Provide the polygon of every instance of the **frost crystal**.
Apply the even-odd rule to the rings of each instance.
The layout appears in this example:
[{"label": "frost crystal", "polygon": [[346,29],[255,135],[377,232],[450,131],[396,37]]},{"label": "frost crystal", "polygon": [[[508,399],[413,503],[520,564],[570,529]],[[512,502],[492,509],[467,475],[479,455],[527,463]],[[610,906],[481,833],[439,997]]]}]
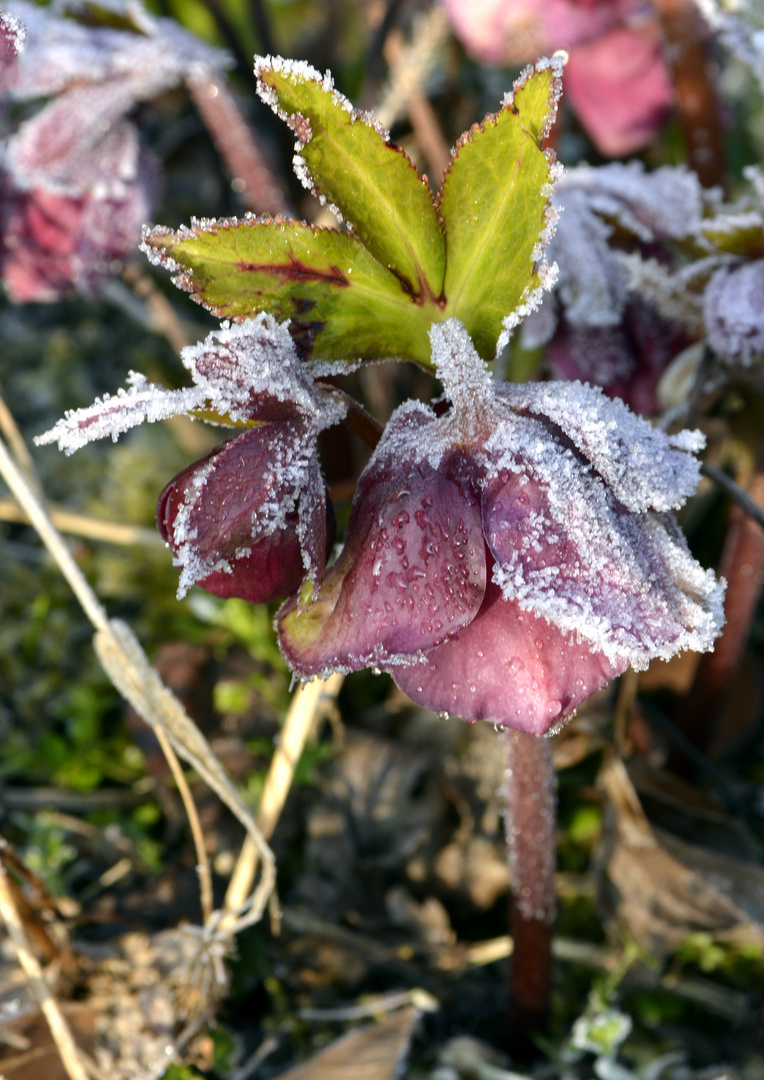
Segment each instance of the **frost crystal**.
[{"label": "frost crystal", "polygon": [[38,444],[56,443],[68,453],[95,439],[110,435],[114,437],[145,420],[154,421],[182,413],[204,415],[245,426],[246,430],[176,477],[159,496],[158,525],[181,567],[180,596],[196,581],[221,596],[237,595],[258,603],[281,597],[297,589],[305,575],[317,585],[332,542],[334,525],[316,455],[317,434],[343,417],[346,406],[338,399],[321,395],[299,361],[287,326],[264,314],[211,333],[203,343],[182,350],[183,363],[191,373],[194,386],[172,392],[150,384],[140,375],[131,375],[129,389],[65,416],[52,430],[35,439]]},{"label": "frost crystal", "polygon": [[305,610],[288,600],[279,615],[280,645],[297,674],[304,677],[372,665],[389,670],[406,694],[427,707],[542,734],[571,714],[583,699],[630,665],[643,669],[653,657],[666,658],[685,648],[709,650],[722,625],[722,585],[695,562],[669,509],[682,503],[698,483],[698,463],[691,455],[704,444],[699,431],[668,436],[600,392],[582,384],[492,385],[462,325],[453,319],[432,328],[433,360],[444,382],[452,409],[441,416],[422,404],[410,402],[395,412],[358,485],[343,551],[327,574],[314,604]]}]

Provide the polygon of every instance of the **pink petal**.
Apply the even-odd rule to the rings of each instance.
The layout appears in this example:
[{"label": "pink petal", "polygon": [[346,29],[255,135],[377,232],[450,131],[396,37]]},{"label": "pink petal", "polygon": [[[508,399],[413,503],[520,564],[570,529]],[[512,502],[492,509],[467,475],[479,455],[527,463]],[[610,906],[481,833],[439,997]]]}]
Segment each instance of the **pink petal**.
[{"label": "pink petal", "polygon": [[666,658],[684,648],[706,649],[720,629],[722,589],[712,573],[703,571],[690,554],[683,536],[671,515],[628,513],[599,479],[569,451],[558,449],[551,468],[553,455],[541,463],[520,460],[521,473],[504,470],[486,488],[483,497],[483,518],[486,541],[496,562],[494,577],[507,599],[551,621],[563,631],[573,631],[616,664],[623,660],[639,669],[654,657]]},{"label": "pink petal", "polygon": [[[329,569],[317,600],[304,610],[292,602],[279,617],[280,645],[288,662],[299,675],[311,675],[333,670],[355,670],[373,664],[409,662],[421,652],[445,640],[468,622],[479,608],[485,586],[485,558],[477,498],[448,475],[443,463],[437,471],[426,461],[403,456],[395,438],[412,419],[411,415],[391,419],[387,434],[359,482],[350,516],[345,544],[337,563]],[[427,417],[415,417],[410,427],[427,426]]]},{"label": "pink petal", "polygon": [[588,43],[578,45],[571,51],[566,70],[566,95],[597,148],[605,155],[616,157],[632,153],[647,144],[667,118],[673,102],[673,90],[662,55],[660,42],[655,28],[648,26],[642,29],[618,27]]},{"label": "pink petal", "polygon": [[539,617],[521,610],[517,603],[504,600],[497,585],[489,582],[482,605],[475,619],[445,643],[427,652],[425,662],[414,666],[389,668],[396,683],[413,701],[435,711],[445,711],[471,721],[482,719],[540,736],[572,713],[584,699],[626,669],[625,660],[613,665],[603,654],[591,651],[587,644],[577,642],[574,634],[565,633]]}]

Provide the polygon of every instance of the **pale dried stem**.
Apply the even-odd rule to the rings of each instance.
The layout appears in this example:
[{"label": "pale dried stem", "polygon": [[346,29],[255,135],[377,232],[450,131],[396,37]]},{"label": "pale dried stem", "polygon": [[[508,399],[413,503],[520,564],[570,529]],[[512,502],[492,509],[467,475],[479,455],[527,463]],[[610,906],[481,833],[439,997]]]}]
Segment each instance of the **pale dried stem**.
[{"label": "pale dried stem", "polygon": [[203,923],[208,923],[212,916],[214,906],[211,868],[205,844],[204,836],[195,802],[177,756],[161,728],[157,727],[154,731],[176,782],[188,819],[196,852],[197,870],[199,875],[202,913]]},{"label": "pale dried stem", "polygon": [[511,928],[514,944],[510,983],[511,1005],[516,1028],[521,1033],[542,1026],[548,1012],[551,988],[551,945],[556,906],[555,881],[556,859],[556,784],[550,740],[507,728],[507,795],[506,828],[510,873],[510,896]]},{"label": "pale dried stem", "polygon": [[[307,739],[322,711],[335,700],[344,680],[344,675],[334,674],[326,680],[316,679],[297,688],[286,716],[279,740],[267,774],[256,821],[262,835],[267,841],[271,838],[282,811]],[[231,878],[223,907],[229,910],[236,910],[241,906],[242,900],[249,892],[257,870],[259,855],[255,845],[247,838]]]},{"label": "pale dried stem", "polygon": [[[108,521],[73,512],[61,507],[48,504],[47,509],[51,522],[58,531],[86,539],[127,546],[141,545],[152,546],[164,546],[160,536],[154,529]],[[26,512],[14,501],[0,498],[0,520],[17,523],[30,523],[30,519]]]},{"label": "pale dried stem", "polygon": [[260,880],[249,900],[242,902],[241,916],[231,929],[236,931],[260,919],[275,885],[275,869],[273,855],[233,784],[202,734],[189,718],[178,700],[164,685],[129,628],[119,620],[110,620],[40,503],[34,495],[0,439],[0,472],[58,565],[96,630],[94,646],[104,668],[115,686],[136,711],[156,730],[161,729],[178,754],[194,768],[243,825],[257,850],[262,868]]},{"label": "pale dried stem", "polygon": [[39,497],[41,496],[39,481],[33,460],[19,428],[1,393],[0,394],[0,429],[17,464],[32,491]]},{"label": "pale dried stem", "polygon": [[401,47],[400,38],[392,34],[388,36],[385,49],[386,55],[391,61],[390,79],[374,111],[377,119],[382,126],[388,128],[405,112],[411,96],[420,90],[441,59],[443,47],[450,34],[450,24],[444,11],[439,6],[435,6],[417,21],[410,44]]},{"label": "pale dried stem", "polygon": [[191,335],[187,332],[176,311],[165,295],[157,287],[152,279],[138,262],[130,262],[123,268],[122,277],[125,283],[145,306],[147,316],[145,323],[147,329],[160,334],[167,340],[173,350],[179,354],[183,348],[193,343]]},{"label": "pale dried stem", "polygon": [[12,898],[5,867],[0,862],[0,912],[22,968],[48,1025],[66,1071],[71,1080],[90,1080],[83,1064],[73,1036],[38,962],[30,948],[24,928]]}]

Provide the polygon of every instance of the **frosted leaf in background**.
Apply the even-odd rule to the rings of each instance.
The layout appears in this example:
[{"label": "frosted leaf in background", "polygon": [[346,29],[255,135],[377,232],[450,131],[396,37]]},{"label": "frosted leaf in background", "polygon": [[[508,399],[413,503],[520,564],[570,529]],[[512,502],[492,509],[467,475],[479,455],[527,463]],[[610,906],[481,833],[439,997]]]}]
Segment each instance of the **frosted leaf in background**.
[{"label": "frosted leaf in background", "polygon": [[[29,31],[27,54],[19,64],[20,78],[13,92],[15,100],[28,100],[53,96],[86,83],[92,85],[118,80],[129,86],[135,101],[149,99],[179,83],[199,65],[209,65],[219,69],[229,67],[231,62],[224,51],[212,48],[186,31],[173,19],[156,18],[148,14],[140,3],[134,2],[105,5],[124,17],[126,29],[95,25],[64,16],[67,10],[76,10],[77,4],[71,3],[45,8],[18,0],[10,0],[4,4],[4,9],[26,25]],[[127,29],[132,24],[136,30]]]},{"label": "frosted leaf in background", "polygon": [[721,358],[729,363],[747,366],[764,355],[764,260],[759,259],[740,265],[722,268],[715,273],[706,290],[704,312],[708,338],[708,343]]},{"label": "frosted leaf in background", "polygon": [[425,706],[541,734],[572,713],[580,702],[630,664],[642,669],[654,657],[666,658],[685,648],[709,650],[722,625],[722,585],[694,561],[669,509],[682,503],[697,484],[698,466],[693,455],[704,443],[698,431],[668,436],[596,390],[582,384],[492,385],[462,325],[452,319],[431,328],[433,358],[452,408],[442,416],[415,402],[394,412],[358,486],[342,554],[328,572],[314,604],[302,611],[290,600],[278,615],[280,643],[287,661],[301,677],[374,665],[386,668],[406,693]]},{"label": "frosted leaf in background", "polygon": [[539,311],[530,315],[523,327],[522,342],[527,349],[548,344],[547,357],[556,376],[594,382],[612,396],[620,396],[641,413],[657,411],[657,385],[665,368],[692,339],[687,335],[698,329],[698,303],[677,305],[677,297],[688,293],[688,281],[676,282],[671,309],[658,295],[648,266],[658,263],[646,251],[666,250],[659,267],[663,280],[671,271],[672,246],[681,241],[710,248],[703,231],[709,224],[705,212],[715,205],[715,196],[704,194],[695,175],[686,169],[665,167],[648,174],[639,162],[592,167],[585,164],[565,172],[554,197],[562,212],[549,251],[560,269],[552,304],[547,297]]},{"label": "frosted leaf in background", "polygon": [[764,10],[758,0],[738,0],[734,5],[723,6],[716,0],[695,0],[696,5],[708,23],[719,36],[722,43],[749,68],[764,90]]}]

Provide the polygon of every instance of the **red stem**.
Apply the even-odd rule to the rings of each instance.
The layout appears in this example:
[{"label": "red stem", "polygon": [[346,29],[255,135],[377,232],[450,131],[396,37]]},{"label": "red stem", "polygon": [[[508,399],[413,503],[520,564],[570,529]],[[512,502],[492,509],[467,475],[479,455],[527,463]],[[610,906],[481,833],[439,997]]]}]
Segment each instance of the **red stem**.
[{"label": "red stem", "polygon": [[203,73],[187,78],[188,90],[230,174],[240,186],[239,194],[249,210],[257,214],[289,215],[290,209],[284,186],[267,161],[254,133],[242,114],[224,76],[207,67]]},{"label": "red stem", "polygon": [[543,1028],[549,1010],[552,968],[551,954],[552,932],[556,909],[555,886],[556,851],[556,780],[552,760],[551,741],[507,728],[507,800],[506,827],[510,873],[510,906],[511,928],[514,944],[510,975],[510,1006],[513,1022],[513,1034],[523,1040],[529,1031]]}]

